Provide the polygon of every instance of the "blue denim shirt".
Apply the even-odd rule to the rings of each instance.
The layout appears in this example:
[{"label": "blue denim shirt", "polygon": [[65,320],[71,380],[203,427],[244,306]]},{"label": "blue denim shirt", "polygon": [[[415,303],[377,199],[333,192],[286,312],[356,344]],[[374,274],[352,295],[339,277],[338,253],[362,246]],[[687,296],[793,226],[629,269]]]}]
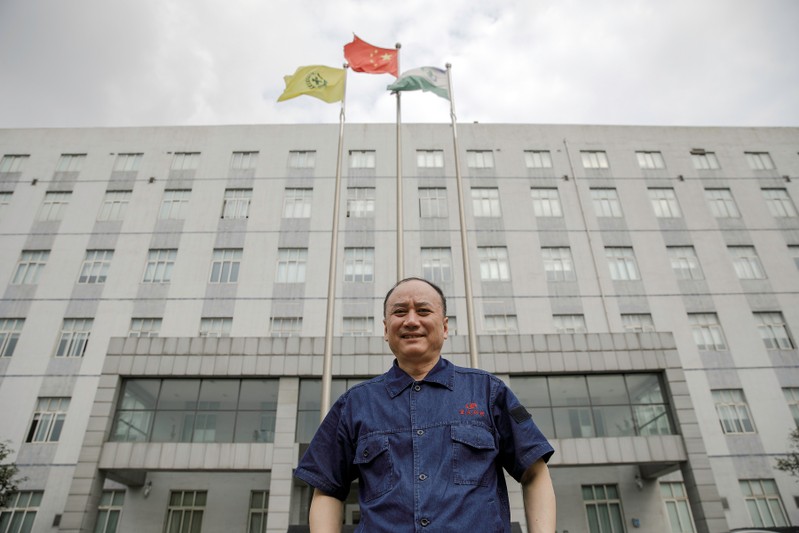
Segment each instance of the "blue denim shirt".
[{"label": "blue denim shirt", "polygon": [[340,397],[322,423],[295,471],[295,476],[330,495],[344,501],[354,479],[358,478],[361,518],[357,532],[445,532],[510,533],[510,512],[503,468],[518,481],[529,466],[539,459],[548,460],[554,450],[516,397],[500,379],[484,371],[459,367],[442,358],[423,380],[416,382],[395,364],[387,373],[353,387]]}]

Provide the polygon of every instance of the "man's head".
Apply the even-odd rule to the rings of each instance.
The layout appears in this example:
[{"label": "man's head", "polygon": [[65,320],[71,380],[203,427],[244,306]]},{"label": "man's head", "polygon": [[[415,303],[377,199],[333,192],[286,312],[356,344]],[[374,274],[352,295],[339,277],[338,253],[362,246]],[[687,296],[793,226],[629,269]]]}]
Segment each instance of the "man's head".
[{"label": "man's head", "polygon": [[418,278],[407,278],[399,282],[388,292],[384,301],[384,336],[394,354],[402,367],[404,363],[418,363],[433,362],[438,359],[444,341],[448,335],[448,321],[446,315],[446,301],[441,289],[431,282]]},{"label": "man's head", "polygon": [[386,308],[389,298],[398,286],[413,281],[419,281],[425,283],[434,289],[439,295],[444,316],[446,316],[447,309],[446,298],[441,288],[432,282],[418,277],[409,277],[399,281],[386,293],[383,304],[384,320],[387,312]]}]

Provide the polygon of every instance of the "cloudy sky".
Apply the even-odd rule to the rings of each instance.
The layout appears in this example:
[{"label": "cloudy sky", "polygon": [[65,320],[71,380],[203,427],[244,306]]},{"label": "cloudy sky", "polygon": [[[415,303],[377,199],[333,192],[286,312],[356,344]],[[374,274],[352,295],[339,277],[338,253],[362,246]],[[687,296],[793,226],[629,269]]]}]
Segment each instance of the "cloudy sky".
[{"label": "cloudy sky", "polygon": [[[376,46],[390,47],[401,42],[401,69],[451,63],[457,112],[459,121],[547,123],[775,126],[799,126],[799,1],[791,0],[313,0],[0,0],[0,127],[61,127],[338,122],[338,107],[305,96],[277,104],[284,76],[302,65],[323,64],[341,67],[344,47],[354,33]],[[396,100],[384,89],[393,76],[349,73],[347,101],[347,122],[394,122]],[[429,93],[404,93],[403,122],[448,122],[448,102]]]}]

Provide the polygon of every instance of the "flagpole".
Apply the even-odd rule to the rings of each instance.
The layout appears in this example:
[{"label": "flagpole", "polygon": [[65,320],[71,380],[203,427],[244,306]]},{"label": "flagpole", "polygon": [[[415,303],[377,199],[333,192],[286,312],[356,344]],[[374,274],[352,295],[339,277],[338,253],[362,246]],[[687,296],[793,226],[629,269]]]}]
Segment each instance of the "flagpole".
[{"label": "flagpole", "polygon": [[[401,102],[400,91],[396,91],[396,114],[397,118],[396,129],[396,149],[397,153],[396,158],[397,171],[396,182],[396,202],[397,216],[396,227],[397,235],[396,239],[397,249],[397,281],[404,279],[404,236],[403,205],[402,168],[401,135]],[[394,45],[397,50],[397,71],[398,75],[400,71],[399,62],[399,51],[402,44],[398,42]]]},{"label": "flagpole", "polygon": [[331,405],[333,336],[335,309],[335,297],[338,237],[340,212],[341,180],[341,168],[343,156],[343,148],[345,113],[346,87],[348,64],[344,62],[344,92],[341,102],[338,147],[336,168],[334,201],[328,283],[325,336],[320,413],[320,423],[323,421]]},{"label": "flagpole", "polygon": [[460,167],[458,139],[457,135],[454,96],[452,88],[451,64],[447,62],[446,66],[450,105],[450,109],[455,157],[455,168],[458,197],[458,202],[461,244],[462,251],[463,273],[465,289],[470,367],[479,368],[479,361],[477,340],[475,326],[471,277],[470,259],[465,217],[463,186]]}]

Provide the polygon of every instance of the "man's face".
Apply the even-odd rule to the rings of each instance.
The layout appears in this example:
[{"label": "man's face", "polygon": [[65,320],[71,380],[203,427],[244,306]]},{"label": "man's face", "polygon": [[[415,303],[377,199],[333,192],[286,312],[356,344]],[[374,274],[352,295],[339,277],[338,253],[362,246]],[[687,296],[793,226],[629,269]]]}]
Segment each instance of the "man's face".
[{"label": "man's face", "polygon": [[448,335],[448,320],[444,315],[440,296],[431,286],[424,282],[416,280],[411,280],[396,287],[389,297],[386,306],[384,323],[385,337],[391,350],[400,362],[426,362],[436,360],[440,354],[444,341]]}]

